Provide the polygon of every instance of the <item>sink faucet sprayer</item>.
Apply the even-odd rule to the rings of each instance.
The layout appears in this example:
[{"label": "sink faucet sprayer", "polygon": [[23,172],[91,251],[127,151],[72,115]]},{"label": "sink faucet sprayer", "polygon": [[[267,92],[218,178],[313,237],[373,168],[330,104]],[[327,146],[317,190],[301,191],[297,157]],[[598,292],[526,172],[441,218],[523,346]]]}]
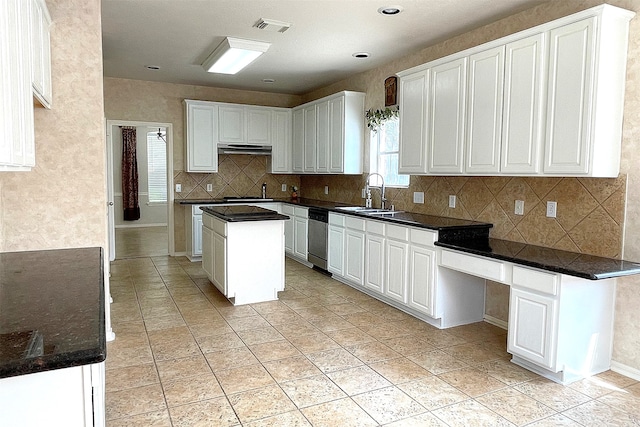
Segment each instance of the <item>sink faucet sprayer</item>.
[{"label": "sink faucet sprayer", "polygon": [[[371,173],[367,176],[365,190],[366,196],[365,207],[371,207],[372,200],[371,199],[370,181],[371,176],[376,175],[380,178],[381,184],[380,188],[381,198],[381,209],[384,209],[386,200],[385,195],[385,191],[384,180],[383,176],[378,173]],[[373,186],[376,187],[378,186]]]}]

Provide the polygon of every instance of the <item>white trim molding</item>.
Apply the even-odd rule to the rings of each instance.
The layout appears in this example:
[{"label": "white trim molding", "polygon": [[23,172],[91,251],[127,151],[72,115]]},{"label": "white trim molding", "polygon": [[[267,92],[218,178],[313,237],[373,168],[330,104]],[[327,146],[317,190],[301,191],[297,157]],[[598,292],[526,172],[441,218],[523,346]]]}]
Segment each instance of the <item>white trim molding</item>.
[{"label": "white trim molding", "polygon": [[508,322],[505,321],[486,314],[484,316],[484,321],[488,323],[508,331]]},{"label": "white trim molding", "polygon": [[611,370],[615,372],[633,379],[640,382],[640,370],[623,364],[612,360],[611,365]]}]

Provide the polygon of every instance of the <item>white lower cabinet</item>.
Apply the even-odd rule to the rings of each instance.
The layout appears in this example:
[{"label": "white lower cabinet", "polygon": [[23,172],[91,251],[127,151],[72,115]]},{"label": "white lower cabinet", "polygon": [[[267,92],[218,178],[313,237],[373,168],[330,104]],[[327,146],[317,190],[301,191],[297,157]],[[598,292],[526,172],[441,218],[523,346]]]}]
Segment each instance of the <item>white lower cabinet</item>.
[{"label": "white lower cabinet", "polygon": [[385,270],[384,291],[385,295],[402,303],[407,303],[407,292],[408,250],[409,246],[408,243],[388,238],[385,242],[386,262],[384,263],[386,268]]},{"label": "white lower cabinet", "polygon": [[225,236],[214,231],[212,244],[213,252],[212,264],[213,270],[212,281],[223,294],[227,295],[228,291],[227,278],[227,240]]},{"label": "white lower cabinet", "polygon": [[508,339],[508,352],[518,355],[534,363],[555,371],[555,347],[558,325],[558,310],[557,297],[539,294],[522,289],[512,287],[510,298],[509,328]]},{"label": "white lower cabinet", "polygon": [[361,219],[347,216],[345,218],[345,266],[344,277],[348,280],[360,286],[364,285],[365,259],[365,221]]},{"label": "white lower cabinet", "polygon": [[411,244],[408,249],[409,253],[408,277],[408,304],[411,308],[430,316],[435,316],[434,300],[435,278],[435,264],[436,254],[435,250],[419,245]]},{"label": "white lower cabinet", "polygon": [[193,205],[186,208],[185,222],[186,250],[187,258],[191,261],[200,261],[202,254],[203,237],[202,232],[202,211],[200,207],[208,205]]},{"label": "white lower cabinet", "polygon": [[329,212],[328,239],[328,254],[327,267],[328,271],[339,276],[344,276],[345,274],[344,264],[345,251],[345,238],[344,215],[339,215]]},{"label": "white lower cabinet", "polygon": [[378,293],[382,294],[384,290],[385,258],[385,249],[384,224],[376,221],[366,221],[367,231],[365,238],[365,279],[364,286],[369,289]]},{"label": "white lower cabinet", "polygon": [[290,219],[285,221],[285,252],[290,255],[306,262],[307,258],[308,220],[308,208],[285,204],[282,207],[282,213],[290,217]]},{"label": "white lower cabinet", "polygon": [[[202,247],[210,249],[211,252],[213,252],[213,230],[206,227],[202,227]],[[209,257],[202,258],[202,268],[207,274],[209,276],[213,277],[213,259]]]},{"label": "white lower cabinet", "polygon": [[294,222],[294,232],[295,236],[294,245],[294,253],[298,258],[306,259],[307,257],[308,241],[307,243],[308,227],[308,219],[303,217],[296,216]]}]

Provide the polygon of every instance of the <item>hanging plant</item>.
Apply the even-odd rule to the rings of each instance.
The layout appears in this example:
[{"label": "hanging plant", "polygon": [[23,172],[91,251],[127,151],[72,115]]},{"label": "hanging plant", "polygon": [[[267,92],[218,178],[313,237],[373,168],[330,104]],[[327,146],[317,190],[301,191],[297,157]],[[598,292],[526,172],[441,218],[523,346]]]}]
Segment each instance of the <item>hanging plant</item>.
[{"label": "hanging plant", "polygon": [[375,132],[388,120],[399,116],[399,107],[391,108],[388,107],[383,110],[381,109],[375,109],[377,110],[370,109],[366,111],[365,116],[367,123],[368,128]]}]

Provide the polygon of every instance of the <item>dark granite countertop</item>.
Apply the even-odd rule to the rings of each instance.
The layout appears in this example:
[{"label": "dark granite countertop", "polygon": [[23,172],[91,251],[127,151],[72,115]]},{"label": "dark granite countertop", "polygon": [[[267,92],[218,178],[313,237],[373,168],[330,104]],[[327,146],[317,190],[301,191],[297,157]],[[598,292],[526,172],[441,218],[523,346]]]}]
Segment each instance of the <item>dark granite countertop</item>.
[{"label": "dark granite countertop", "polygon": [[494,239],[469,239],[471,240],[447,241],[437,241],[436,245],[442,247],[532,267],[554,272],[592,280],[604,279],[640,273],[640,263],[602,257],[537,246],[523,243]]},{"label": "dark granite countertop", "polygon": [[103,258],[102,248],[81,248],[39,251],[0,253],[0,378],[102,362],[106,357]]},{"label": "dark granite countertop", "polygon": [[235,205],[233,206],[219,206],[221,207],[211,206],[201,207],[201,210],[206,213],[214,216],[228,222],[264,221],[277,220],[286,220],[290,217],[278,213],[274,211],[253,206],[241,205]]},{"label": "dark granite countertop", "polygon": [[[430,229],[448,233],[463,234],[465,238],[469,232],[474,236],[487,237],[492,224],[461,219],[428,215],[409,212],[401,212],[397,213],[392,216],[376,216],[364,213],[360,213],[342,210],[339,208],[353,205],[341,203],[315,200],[302,198],[295,200],[287,198],[285,199],[267,199],[263,202],[278,202],[312,208],[320,208],[342,214],[356,216],[364,218]],[[182,199],[174,202],[183,205],[208,204],[213,206],[217,204],[227,204],[256,203],[261,201],[261,199],[254,199],[250,201],[239,199],[234,200],[214,199]]]}]

